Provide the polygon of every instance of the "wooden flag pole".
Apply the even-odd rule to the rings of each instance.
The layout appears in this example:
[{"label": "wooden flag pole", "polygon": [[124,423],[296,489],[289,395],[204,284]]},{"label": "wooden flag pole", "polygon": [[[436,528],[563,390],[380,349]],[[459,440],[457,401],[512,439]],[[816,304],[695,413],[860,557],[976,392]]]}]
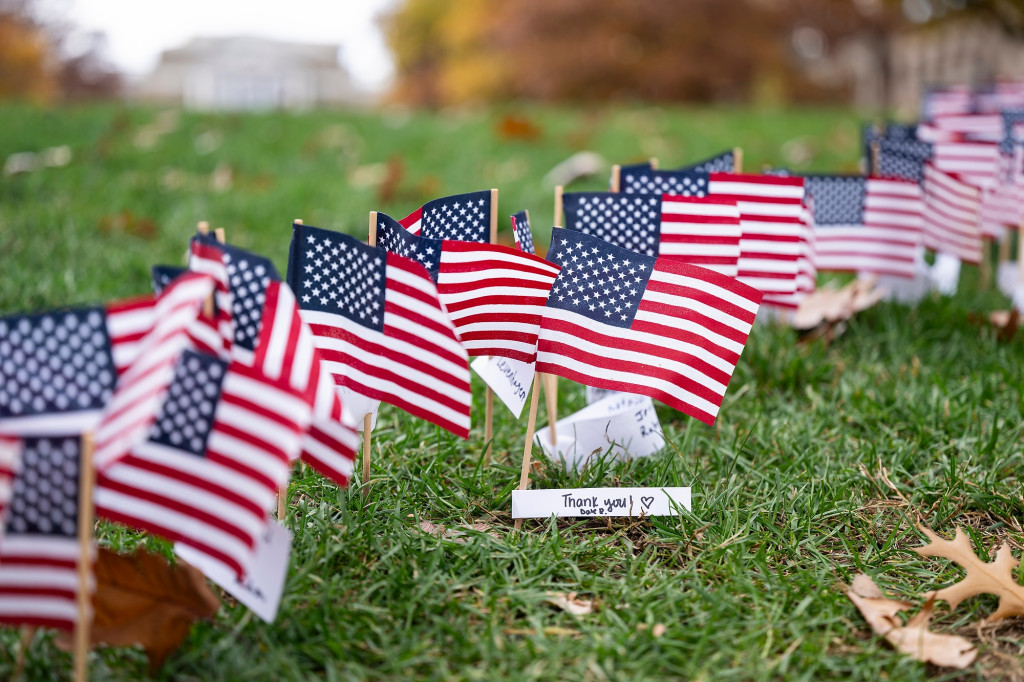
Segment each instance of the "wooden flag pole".
[{"label": "wooden flag pole", "polygon": [[999,264],[1005,263],[1009,260],[1011,244],[1011,231],[1008,229],[1003,232],[1002,237],[999,242],[998,257]]},{"label": "wooden flag pole", "polygon": [[204,220],[197,222],[197,232],[203,235],[208,235],[210,231],[209,222]]},{"label": "wooden flag pole", "polygon": [[979,288],[983,291],[988,290],[991,285],[992,275],[992,265],[990,257],[991,247],[991,239],[986,236],[981,236],[981,250],[979,266]]},{"label": "wooden flag pole", "polygon": [[[618,164],[613,165],[611,170],[610,191],[616,193],[620,191],[621,183],[621,166]],[[561,224],[558,221],[559,212],[557,208],[556,208],[555,219],[555,225]],[[556,193],[558,193],[562,188],[562,186],[556,186]],[[556,197],[556,207],[558,207],[558,200]]]},{"label": "wooden flag pole", "polygon": [[[493,448],[493,428],[494,394],[492,388],[485,383],[484,439],[485,443],[483,460],[485,464],[489,464]],[[498,189],[492,188],[490,192],[490,225],[489,240],[492,245],[497,244],[498,220]]]},{"label": "wooden flag pole", "polygon": [[[545,396],[549,425],[549,432],[550,442],[553,447],[557,442],[556,424],[557,419],[558,385],[558,376],[553,374],[539,374],[536,381],[542,381],[544,385]],[[563,186],[559,185],[555,187],[554,214],[554,224],[561,227],[564,223]]]},{"label": "wooden flag pole", "polygon": [[733,148],[733,172],[738,174],[743,172],[743,149],[737,146]]},{"label": "wooden flag pole", "polygon": [[876,177],[881,177],[881,158],[880,143],[876,140],[871,142],[870,149],[871,156],[870,161],[870,175]]},{"label": "wooden flag pole", "polygon": [[[362,460],[362,492],[364,496],[368,494],[368,484],[370,476],[372,425],[372,414],[368,413],[363,416],[363,437]],[[377,211],[370,211],[368,222],[368,237],[367,242],[369,246],[377,246]]]},{"label": "wooden flag pole", "polygon": [[81,436],[80,451],[80,474],[78,508],[78,530],[79,542],[77,607],[78,611],[74,634],[75,646],[74,669],[74,679],[78,682],[86,682],[88,678],[88,657],[90,634],[92,619],[90,593],[90,576],[92,568],[93,510],[92,497],[95,479],[93,467],[93,438],[91,433],[86,433]]},{"label": "wooden flag pole", "polygon": [[[531,467],[532,449],[532,444],[536,423],[540,384],[544,379],[544,375],[538,374],[535,377],[531,395],[530,406],[522,464],[520,481],[518,489],[523,490],[527,488],[529,480],[529,472]],[[520,530],[522,526],[522,519],[516,519],[514,526],[515,530]]]},{"label": "wooden flag pole", "polygon": [[1018,229],[1018,243],[1017,266],[1017,280],[1018,286],[1024,286],[1024,221],[1022,221]]},{"label": "wooden flag pole", "polygon": [[[203,302],[202,313],[209,318],[214,318],[215,314],[215,302],[214,295],[210,294]],[[210,229],[208,221],[203,220],[198,222],[196,228],[198,233],[205,236],[209,235]]]},{"label": "wooden flag pole", "polygon": [[659,170],[659,161],[658,157],[649,157],[649,164],[652,170]]}]

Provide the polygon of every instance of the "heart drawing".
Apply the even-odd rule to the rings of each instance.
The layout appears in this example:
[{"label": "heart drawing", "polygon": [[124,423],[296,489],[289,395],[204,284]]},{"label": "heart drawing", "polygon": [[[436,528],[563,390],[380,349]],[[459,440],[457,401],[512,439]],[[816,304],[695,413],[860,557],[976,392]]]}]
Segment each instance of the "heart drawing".
[{"label": "heart drawing", "polygon": [[654,501],[654,496],[641,496],[641,502],[645,509],[649,509]]}]

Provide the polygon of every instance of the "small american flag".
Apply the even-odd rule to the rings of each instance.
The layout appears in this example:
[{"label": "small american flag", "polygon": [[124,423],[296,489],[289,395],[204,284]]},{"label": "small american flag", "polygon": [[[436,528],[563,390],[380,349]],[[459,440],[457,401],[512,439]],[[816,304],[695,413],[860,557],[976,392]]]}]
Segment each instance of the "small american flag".
[{"label": "small american flag", "polygon": [[863,150],[866,167],[870,169],[873,143],[884,141],[911,141],[916,140],[916,124],[905,124],[889,122],[880,127],[873,123],[865,123],[862,128],[862,140]]},{"label": "small american flag", "polygon": [[932,163],[936,169],[958,177],[962,181],[977,187],[987,187],[997,184],[1001,163],[1001,158],[998,143],[974,142],[962,140],[953,140],[944,142],[938,142],[933,145]]},{"label": "small american flag", "polygon": [[435,239],[444,239],[485,243],[490,241],[491,191],[479,191],[440,198],[428,202],[405,218],[399,221],[409,232],[423,237]]},{"label": "small american flag", "polygon": [[589,386],[648,395],[706,423],[713,423],[755,318],[762,295],[758,291],[731,278],[700,267],[622,249],[593,236],[564,229],[554,229],[549,258],[562,268],[549,297],[539,339],[537,371],[562,376]]},{"label": "small american flag", "polygon": [[446,240],[433,240],[412,235],[385,214],[378,213],[377,232],[379,243],[386,251],[421,262],[436,282],[439,296],[469,356],[491,355],[511,358],[527,363],[534,363],[540,319],[551,287],[559,271],[558,267],[537,256],[503,246]]},{"label": "small american flag", "polygon": [[112,395],[118,376],[126,370],[139,354],[140,342],[153,326],[156,319],[154,298],[147,297],[106,305],[0,318],[0,433],[11,435],[75,435],[85,432],[95,425],[103,408]]},{"label": "small american flag", "polygon": [[978,263],[981,257],[980,206],[980,190],[928,164],[925,168],[924,191],[924,246],[937,252],[950,254],[970,263]]},{"label": "small american flag", "polygon": [[936,117],[971,113],[974,108],[974,92],[972,87],[964,84],[942,88],[932,88],[927,91],[922,99],[922,118],[929,119]]},{"label": "small american flag", "polygon": [[525,252],[531,254],[536,254],[528,213],[524,210],[517,213],[511,216],[513,231],[516,247]]},{"label": "small american flag", "polygon": [[151,283],[155,295],[159,296],[164,289],[176,278],[188,270],[184,267],[167,265],[153,265],[151,271]]},{"label": "small american flag", "polygon": [[812,198],[816,233],[816,264],[819,270],[866,272],[912,278],[916,274],[915,264],[922,242],[923,200],[920,185],[909,181],[849,176],[818,175],[806,177],[807,190]]},{"label": "small american flag", "polygon": [[615,245],[648,255],[666,256],[711,269],[732,277],[737,275],[741,235],[739,207],[735,201],[711,197],[590,192],[564,194],[563,199],[566,228],[595,236]]},{"label": "small american flag", "polygon": [[1019,128],[1024,128],[1024,108],[1020,108],[1015,110],[1003,111],[1001,114],[1003,121],[1003,134],[1000,141],[1000,149],[1003,154],[1012,156],[1015,146],[1019,146],[1020,140]]},{"label": "small american flag", "polygon": [[730,149],[700,161],[676,169],[656,171],[650,163],[622,166],[620,172],[620,191],[631,193],[659,193],[681,194],[683,193],[670,191],[681,187],[672,180],[678,177],[682,186],[686,186],[686,179],[694,172],[706,173],[717,172],[735,172],[735,151]]},{"label": "small american flag", "polygon": [[933,149],[930,143],[913,140],[879,140],[878,145],[879,151],[878,174],[882,177],[908,180],[920,183],[924,180],[924,168],[926,161],[932,157]]},{"label": "small american flag", "polygon": [[354,237],[306,225],[294,225],[288,277],[302,310],[302,319],[310,325],[316,344],[336,382],[364,396],[382,400],[468,439],[471,398],[468,356],[438,298],[436,286],[426,270],[414,261],[359,242]]},{"label": "small american flag", "polygon": [[0,536],[2,536],[6,514],[6,510],[9,505],[13,491],[13,483],[20,462],[22,443],[20,439],[0,437]]},{"label": "small american flag", "polygon": [[687,171],[716,172],[721,172],[732,173],[735,169],[735,156],[734,151],[730,149],[705,159],[683,167],[677,170]]},{"label": "small american flag", "polygon": [[273,381],[254,368],[185,350],[175,362],[172,380],[163,395],[145,439],[133,445],[128,454],[105,466],[97,462],[96,509],[102,517],[188,545],[242,577],[250,568],[258,538],[265,530],[268,512],[280,487],[287,481],[291,462],[298,454],[302,435],[308,429],[311,416],[308,403],[283,380]]},{"label": "small american flag", "polygon": [[7,514],[5,534],[0,541],[0,623],[23,624],[73,630],[78,619],[77,599],[79,588],[78,565],[81,560],[92,561],[92,557],[82,557],[78,534],[79,471],[81,456],[80,440],[76,437],[24,438],[20,469],[13,485],[13,494]]},{"label": "small american flag", "polygon": [[997,143],[1001,142],[1004,136],[1004,122],[1001,114],[959,114],[953,115],[936,116],[924,123],[919,124],[917,128],[917,136],[919,140],[934,143],[938,142],[964,140]]}]

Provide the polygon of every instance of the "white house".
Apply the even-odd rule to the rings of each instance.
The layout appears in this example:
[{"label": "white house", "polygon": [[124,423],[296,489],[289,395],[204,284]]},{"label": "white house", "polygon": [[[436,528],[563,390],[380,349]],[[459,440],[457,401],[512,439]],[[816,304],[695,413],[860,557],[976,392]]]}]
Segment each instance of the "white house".
[{"label": "white house", "polygon": [[355,104],[364,99],[338,61],[339,45],[294,43],[250,36],[194,38],[180,48],[164,51],[156,68],[137,85],[136,94],[139,98],[179,104],[187,108],[233,110],[274,109],[298,109]]}]

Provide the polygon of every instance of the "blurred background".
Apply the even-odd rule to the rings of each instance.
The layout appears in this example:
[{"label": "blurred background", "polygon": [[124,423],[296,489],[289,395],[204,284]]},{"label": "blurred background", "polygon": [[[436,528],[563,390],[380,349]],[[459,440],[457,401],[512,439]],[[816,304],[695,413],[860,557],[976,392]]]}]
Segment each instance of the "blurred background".
[{"label": "blurred background", "polygon": [[0,0],[0,255],[5,278],[0,284],[0,310],[26,309],[145,292],[153,262],[180,263],[187,238],[200,219],[226,228],[231,242],[272,256],[284,271],[292,218],[366,237],[368,210],[379,210],[400,218],[435,196],[499,187],[500,239],[511,243],[508,215],[530,209],[538,245],[543,249],[552,221],[554,184],[567,184],[574,191],[607,188],[609,165],[658,158],[664,168],[679,167],[736,146],[744,148],[745,168],[756,172],[766,165],[830,172],[858,172],[861,125],[879,114],[914,119],[925,87],[1024,76],[1024,0],[657,0],[583,2],[576,0],[400,0],[249,2],[238,0]]}]

